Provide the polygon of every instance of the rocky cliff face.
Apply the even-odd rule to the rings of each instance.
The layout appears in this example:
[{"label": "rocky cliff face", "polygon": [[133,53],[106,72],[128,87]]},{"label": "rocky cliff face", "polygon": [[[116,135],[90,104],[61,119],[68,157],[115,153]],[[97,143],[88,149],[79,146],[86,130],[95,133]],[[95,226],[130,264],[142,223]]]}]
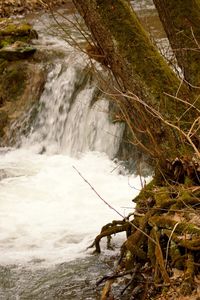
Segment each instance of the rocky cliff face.
[{"label": "rocky cliff face", "polygon": [[[30,60],[18,60],[7,63],[7,61],[1,62],[0,69],[4,69],[0,76],[0,142],[0,146],[11,145],[17,143],[17,132],[21,130],[20,126],[23,127],[23,123],[26,118],[26,115],[29,114],[30,109],[37,103],[39,99],[44,86],[45,78],[44,72],[41,68],[41,65]],[[12,125],[16,123],[18,124],[17,128]]]},{"label": "rocky cliff face", "polygon": [[39,99],[45,82],[45,73],[42,67],[42,62],[34,57],[34,53],[38,51],[31,44],[31,39],[37,37],[36,33],[29,24],[5,19],[0,21],[1,28],[0,31],[0,146],[9,145],[16,142],[18,128],[15,128],[15,124],[18,119],[17,126],[22,126],[23,121],[30,110]]}]

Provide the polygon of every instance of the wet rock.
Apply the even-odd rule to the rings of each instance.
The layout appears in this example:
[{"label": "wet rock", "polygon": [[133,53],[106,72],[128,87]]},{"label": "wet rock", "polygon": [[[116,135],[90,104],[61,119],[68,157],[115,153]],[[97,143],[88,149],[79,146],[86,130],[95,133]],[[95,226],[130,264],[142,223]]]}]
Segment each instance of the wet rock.
[{"label": "wet rock", "polygon": [[1,48],[0,51],[0,58],[2,58],[8,60],[8,61],[13,60],[26,59],[33,55],[37,49],[26,43],[18,41],[17,41],[13,44],[9,46]]},{"label": "wet rock", "polygon": [[7,102],[12,102],[17,101],[23,92],[26,85],[27,75],[28,70],[27,69],[27,64],[23,63],[19,61],[13,62],[12,63],[4,60],[0,65],[1,72],[0,77],[0,92],[1,106],[2,106]]},{"label": "wet rock", "polygon": [[[40,96],[43,90],[44,85],[45,81],[45,71],[41,67],[41,63],[37,63],[33,60],[29,61],[25,60],[9,61],[4,61],[1,63],[0,61],[0,101],[1,99],[0,111],[6,112],[9,117],[6,122],[5,115],[0,116],[1,129],[0,132],[0,147],[4,147],[6,145],[10,145],[16,143],[19,137],[17,136],[19,131],[23,129],[25,125],[25,120],[31,126],[30,118],[34,118],[35,110],[32,109],[32,113],[29,112],[32,107],[37,107]],[[17,124],[15,123],[20,120]]]},{"label": "wet rock", "polygon": [[8,119],[8,115],[6,111],[2,110],[0,110],[0,134],[3,134],[4,127],[7,125]]},{"label": "wet rock", "polygon": [[31,28],[33,27],[29,24],[10,19],[9,19],[3,18],[5,19],[0,19],[0,48],[6,47],[11,44],[12,44],[17,41],[20,41],[28,43],[33,39],[36,39],[38,36],[36,31]]}]

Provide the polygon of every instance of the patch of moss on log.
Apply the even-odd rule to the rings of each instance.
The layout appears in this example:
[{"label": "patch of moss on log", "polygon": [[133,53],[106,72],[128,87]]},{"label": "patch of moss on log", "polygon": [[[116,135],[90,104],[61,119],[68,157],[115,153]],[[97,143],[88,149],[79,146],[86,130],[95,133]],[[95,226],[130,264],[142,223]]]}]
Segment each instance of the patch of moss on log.
[{"label": "patch of moss on log", "polygon": [[[175,240],[171,240],[170,245],[169,253],[171,260],[171,266],[172,266],[180,270],[183,269],[184,263],[184,261],[181,255],[180,249],[179,248],[176,242],[173,241]],[[171,232],[170,233],[171,235]]]},{"label": "patch of moss on log", "polygon": [[[164,59],[160,55],[141,25],[136,15],[127,1],[123,0],[75,0],[73,1],[84,19],[93,36],[94,43],[108,68],[112,71],[121,90],[126,96],[119,95],[115,100],[118,105],[121,112],[120,120],[124,121],[128,124],[131,134],[130,140],[153,158],[158,159],[160,164],[161,158],[172,157],[173,159],[177,156],[185,154],[192,155],[193,151],[189,145],[183,141],[185,138],[181,132],[186,132],[191,126],[194,119],[200,115],[192,105],[195,100],[188,87],[184,82],[180,85],[180,80],[175,74]],[[199,109],[200,104],[197,100],[195,103]]]},{"label": "patch of moss on log", "polygon": [[188,233],[189,234],[196,236],[200,236],[200,228],[193,224],[188,223],[184,222],[180,222],[174,221],[171,217],[161,216],[154,216],[149,219],[149,225],[153,227],[153,226],[157,226],[159,228],[164,228],[168,229],[173,230],[173,229],[177,223],[178,224],[175,230],[176,233],[183,235]]},{"label": "patch of moss on log", "polygon": [[[102,18],[109,29],[114,40],[115,47],[116,47],[126,61],[133,66],[135,74],[139,75],[141,81],[146,83],[148,87],[149,83],[151,92],[154,96],[155,101],[151,104],[160,111],[167,110],[169,119],[173,119],[179,111],[180,115],[184,112],[185,107],[181,105],[177,106],[177,102],[164,95],[164,92],[174,96],[179,87],[180,84],[175,74],[169,67],[165,61],[157,51],[155,47],[141,25],[134,11],[130,9],[130,5],[124,0],[102,0],[97,0],[97,8]],[[187,88],[182,87],[179,96],[182,92],[183,99],[188,93]]]},{"label": "patch of moss on log", "polygon": [[[136,198],[136,209],[135,218],[131,221],[127,222],[127,227],[132,221],[136,226],[131,231],[121,248],[121,256],[118,269],[123,270],[127,270],[134,269],[138,263],[142,265],[139,271],[141,278],[145,278],[146,275],[144,270],[149,269],[153,283],[151,283],[153,289],[155,293],[160,293],[157,289],[157,285],[165,285],[169,287],[175,284],[179,289],[183,295],[187,295],[195,291],[195,276],[199,274],[199,269],[194,266],[200,264],[200,258],[198,254],[200,250],[200,220],[198,206],[190,207],[183,201],[195,199],[196,203],[200,203],[200,197],[195,196],[190,188],[186,189],[183,185],[165,186],[157,187],[154,180],[141,190],[140,194]],[[173,273],[175,269],[181,270],[182,272],[178,282],[173,277]],[[185,215],[188,211],[191,212],[197,217],[194,219],[186,220]],[[178,203],[185,203],[180,209],[172,209]],[[149,206],[148,202],[150,198],[154,199],[153,205]],[[113,228],[112,234],[118,232],[117,228]],[[126,218],[123,222],[124,229],[126,227]],[[136,299],[143,299],[143,293]],[[145,280],[142,288],[145,289]],[[199,222],[194,221],[198,218]],[[106,230],[103,235],[106,236]],[[150,297],[144,299],[151,299],[151,295]]]},{"label": "patch of moss on log", "polygon": [[190,253],[188,253],[188,257],[186,261],[186,268],[184,282],[182,283],[181,290],[181,294],[185,296],[191,294],[194,287],[194,279],[193,279],[195,271],[194,262],[194,258],[192,254]]}]

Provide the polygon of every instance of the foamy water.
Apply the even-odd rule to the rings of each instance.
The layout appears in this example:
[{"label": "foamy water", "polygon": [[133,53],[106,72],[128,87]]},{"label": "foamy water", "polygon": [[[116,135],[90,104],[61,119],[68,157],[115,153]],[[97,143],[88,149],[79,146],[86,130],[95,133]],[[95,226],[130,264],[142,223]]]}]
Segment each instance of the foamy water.
[{"label": "foamy water", "polygon": [[[104,199],[124,216],[133,211],[134,204],[131,200],[138,194],[141,186],[139,177],[121,175],[117,166],[112,160],[117,154],[123,134],[124,126],[120,123],[112,123],[109,116],[110,110],[108,99],[98,88],[98,83],[89,71],[87,58],[67,45],[59,34],[53,34],[47,30],[46,26],[50,26],[51,32],[53,23],[50,15],[46,14],[33,21],[40,38],[34,43],[41,51],[45,51],[47,60],[45,67],[48,71],[46,83],[38,105],[38,115],[31,122],[31,129],[28,136],[21,136],[20,150],[11,149],[6,153],[0,148],[0,299],[16,300],[20,299],[49,300],[60,299],[75,300],[92,300],[99,299],[101,294],[97,293],[96,280],[111,270],[111,251],[105,250],[105,243],[101,243],[103,254],[109,254],[109,263],[106,263],[107,255],[94,256],[90,254],[93,250],[86,250],[103,226],[113,220],[122,219],[119,215],[103,203],[88,184],[82,179],[73,167],[74,165],[101,196]],[[125,235],[114,237],[114,243],[121,245],[121,240]],[[80,34],[71,30],[76,41],[81,40]],[[25,131],[20,121],[21,133]],[[147,0],[144,5],[151,4],[151,0]],[[142,1],[136,1],[139,5],[138,10]],[[31,115],[26,114],[27,121]]]},{"label": "foamy water", "polygon": [[36,259],[40,259],[47,263],[55,263],[72,260],[78,257],[83,257],[88,254],[87,248],[99,232],[102,226],[114,219],[121,219],[118,215],[106,206],[73,168],[75,166],[103,198],[123,215],[129,212],[123,207],[133,207],[131,200],[138,192],[134,187],[139,188],[140,184],[139,178],[119,175],[115,164],[105,155],[97,152],[84,154],[79,160],[63,155],[51,155],[51,156],[35,154],[29,151],[21,149],[0,156],[0,168],[8,177],[0,181],[0,264],[20,263],[29,262]]},{"label": "foamy water", "polygon": [[[125,216],[132,211],[134,205],[131,200],[138,194],[141,187],[139,177],[120,175],[119,170],[112,160],[117,154],[123,134],[124,126],[120,123],[113,123],[109,117],[110,109],[107,97],[98,86],[98,82],[91,72],[88,64],[87,57],[71,48],[66,46],[61,37],[49,34],[44,28],[44,24],[50,22],[48,15],[40,17],[44,22],[35,24],[40,39],[35,43],[41,51],[54,51],[55,58],[47,63],[48,74],[45,86],[38,105],[38,115],[34,117],[29,135],[22,138],[20,149],[12,149],[6,153],[0,152],[0,265],[23,264],[30,266],[30,262],[41,261],[42,265],[50,265],[63,262],[67,262],[90,255],[91,250],[86,250],[104,225],[112,220],[121,218],[100,199],[86,182],[80,176],[73,167],[74,165],[101,196],[112,206]],[[58,49],[64,54],[58,59],[56,55]]]}]

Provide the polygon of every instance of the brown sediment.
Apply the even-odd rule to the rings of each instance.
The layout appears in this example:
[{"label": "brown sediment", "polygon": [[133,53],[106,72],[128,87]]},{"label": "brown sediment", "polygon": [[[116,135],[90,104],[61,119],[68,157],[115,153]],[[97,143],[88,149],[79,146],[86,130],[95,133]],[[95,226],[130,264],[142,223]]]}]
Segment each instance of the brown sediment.
[{"label": "brown sediment", "polygon": [[51,8],[54,8],[62,6],[67,6],[67,8],[72,9],[73,9],[73,5],[71,0],[42,0],[44,1],[36,0],[1,0],[0,3],[0,16],[1,18],[5,17],[9,17],[15,15],[19,15],[24,14],[43,9],[48,9],[48,6],[51,6]]}]

